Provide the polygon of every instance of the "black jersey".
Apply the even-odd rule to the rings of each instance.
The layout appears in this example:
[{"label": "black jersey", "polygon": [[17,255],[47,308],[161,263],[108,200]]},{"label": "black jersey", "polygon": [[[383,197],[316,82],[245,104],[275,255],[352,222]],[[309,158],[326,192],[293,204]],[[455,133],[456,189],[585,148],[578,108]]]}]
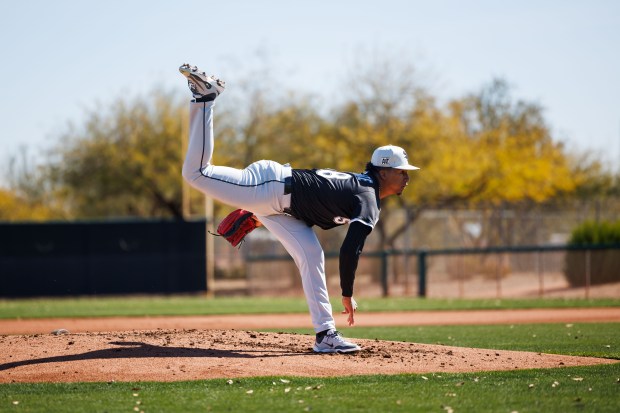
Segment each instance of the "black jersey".
[{"label": "black jersey", "polygon": [[292,186],[291,209],[292,215],[305,222],[310,226],[316,225],[323,229],[329,229],[336,226],[358,221],[373,229],[379,218],[380,208],[380,202],[378,185],[372,176],[365,174],[358,174],[327,169],[292,169]]}]

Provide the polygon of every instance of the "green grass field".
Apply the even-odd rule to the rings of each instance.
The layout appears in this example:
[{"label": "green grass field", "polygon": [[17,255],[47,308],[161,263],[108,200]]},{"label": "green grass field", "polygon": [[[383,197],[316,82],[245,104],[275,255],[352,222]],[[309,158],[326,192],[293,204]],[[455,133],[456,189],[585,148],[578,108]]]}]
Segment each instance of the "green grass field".
[{"label": "green grass field", "polygon": [[[437,326],[345,328],[340,329],[346,337],[400,341],[451,346],[541,352],[545,353],[620,359],[620,323],[581,323],[577,324],[526,324],[504,325],[471,325]],[[279,331],[307,334],[307,329],[287,329]]]},{"label": "green grass field", "polygon": [[5,412],[146,412],[359,412],[533,412],[561,412],[580,411],[617,413],[620,405],[619,390],[620,367],[615,365],[589,367],[461,374],[444,374],[377,376],[358,376],[339,378],[327,378],[267,377],[235,380],[229,385],[226,380],[218,380],[164,383],[143,382],[137,383],[38,384],[12,384],[0,386],[0,411]]},{"label": "green grass field", "polygon": [[[583,367],[460,374],[446,373],[388,376],[357,376],[338,378],[265,377],[248,379],[236,379],[228,385],[226,379],[169,383],[142,382],[134,383],[0,384],[0,412],[185,412],[189,411],[240,412],[269,411],[290,412],[508,412],[562,412],[571,411],[620,412],[620,364]],[[347,336],[458,346],[570,354],[620,359],[620,323],[576,323],[572,324],[555,324],[350,328],[342,329]],[[0,313],[3,318],[61,316],[144,315],[169,314],[175,302],[184,307],[181,314],[194,314],[191,309],[198,309],[195,314],[209,314],[216,308],[227,313],[293,312],[306,311],[303,300],[224,299],[212,300],[196,297],[159,298],[124,298],[65,300],[40,300],[0,301]],[[441,300],[372,299],[361,301],[362,309],[377,311],[430,309],[437,310],[459,309],[618,306],[619,300],[574,301],[556,300],[453,301]]]},{"label": "green grass field", "polygon": [[[200,296],[156,296],[154,297],[109,297],[87,298],[35,299],[0,300],[0,318],[30,318],[75,317],[132,316],[232,314],[287,313],[303,313],[308,311],[304,298],[220,298],[210,299]],[[360,311],[378,311],[457,310],[492,309],[559,308],[611,307],[620,307],[620,299],[524,299],[486,300],[459,300],[404,298],[363,298],[358,300]],[[332,303],[336,309],[341,307],[339,299],[334,299]]]}]

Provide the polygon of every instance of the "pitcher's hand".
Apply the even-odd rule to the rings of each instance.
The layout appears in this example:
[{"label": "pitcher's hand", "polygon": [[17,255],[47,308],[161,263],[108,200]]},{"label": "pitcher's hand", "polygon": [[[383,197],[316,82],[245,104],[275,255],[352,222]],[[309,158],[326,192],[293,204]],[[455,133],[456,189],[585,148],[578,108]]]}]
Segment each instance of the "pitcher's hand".
[{"label": "pitcher's hand", "polygon": [[342,297],[342,303],[344,307],[342,314],[348,314],[348,325],[353,327],[354,323],[354,312],[355,312],[357,308],[357,304],[353,298],[351,297]]}]

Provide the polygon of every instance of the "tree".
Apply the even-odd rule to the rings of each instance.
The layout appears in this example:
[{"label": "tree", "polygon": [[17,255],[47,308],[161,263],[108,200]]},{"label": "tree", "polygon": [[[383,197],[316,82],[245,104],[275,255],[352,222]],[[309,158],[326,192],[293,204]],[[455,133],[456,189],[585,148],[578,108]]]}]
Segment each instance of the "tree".
[{"label": "tree", "polygon": [[61,138],[61,143],[54,149],[52,160],[45,168],[55,195],[66,201],[72,217],[87,218],[125,216],[182,218],[180,165],[181,161],[181,138],[187,117],[184,111],[169,95],[154,93],[146,99],[117,100],[108,111],[98,108],[87,113],[83,128],[70,127]]},{"label": "tree", "polygon": [[483,174],[481,191],[474,197],[468,201],[468,205],[473,205],[482,210],[487,219],[482,219],[483,227],[480,237],[487,245],[508,244],[513,243],[512,232],[504,229],[503,220],[504,211],[508,208],[523,213],[534,206],[573,192],[580,177],[573,172],[569,156],[561,142],[554,141],[544,119],[543,110],[538,104],[522,101],[515,101],[511,98],[509,87],[505,81],[496,79],[478,93],[467,96],[453,106],[453,114],[459,118],[468,138],[474,146],[477,153],[483,155],[475,157]]},{"label": "tree", "polygon": [[39,203],[34,203],[30,200],[19,195],[9,190],[0,188],[0,221],[42,221],[59,217],[59,212]]},{"label": "tree", "polygon": [[290,99],[283,103],[277,104],[268,100],[263,92],[254,94],[247,104],[246,114],[235,111],[218,111],[215,125],[217,138],[214,160],[219,164],[242,168],[257,160],[268,159],[283,163],[289,162],[299,167],[319,167],[324,164],[326,156],[331,156],[333,151],[323,153],[316,151],[322,141],[329,140],[327,121],[319,115],[309,99],[305,97]]},{"label": "tree", "polygon": [[490,176],[485,190],[480,197],[480,201],[490,203],[531,201],[539,203],[559,194],[574,191],[576,184],[575,178],[572,173],[568,156],[561,142],[554,141],[544,119],[542,108],[538,105],[522,101],[513,102],[509,94],[509,88],[505,81],[495,80],[478,94],[465,98],[465,111],[462,118],[474,120],[466,123],[469,136],[480,144],[480,150],[492,155],[489,164]]},{"label": "tree", "polygon": [[[440,106],[434,96],[421,86],[416,71],[409,66],[381,60],[351,76],[348,100],[331,108],[325,116],[310,96],[277,96],[263,86],[272,82],[244,82],[217,107],[215,163],[241,168],[258,159],[271,159],[300,168],[333,168],[348,171],[362,171],[375,147],[390,144],[402,146],[409,152],[410,161],[423,169],[411,173],[410,185],[401,198],[389,198],[382,205],[382,219],[377,227],[382,247],[393,247],[396,241],[424,210],[434,208],[476,207],[496,211],[507,205],[535,205],[579,189],[586,192],[611,184],[605,180],[594,186],[588,186],[601,174],[595,163],[574,163],[561,144],[554,140],[545,122],[542,108],[534,103],[512,100],[506,81],[495,80],[476,93],[452,100]],[[182,218],[182,142],[187,133],[187,107],[185,100],[179,105],[171,94],[152,93],[147,98],[119,99],[107,109],[98,107],[88,112],[82,126],[69,125],[48,162],[36,170],[22,170],[14,190],[23,199],[35,200],[37,205],[54,205],[53,210],[68,218],[89,218],[128,216]],[[393,211],[406,210],[406,219],[392,220]],[[194,199],[203,196],[196,191],[192,191]],[[202,202],[193,203],[202,210]]]},{"label": "tree", "polygon": [[51,195],[47,182],[40,168],[36,166],[37,162],[29,157],[27,148],[23,147],[17,156],[12,156],[7,164],[6,178],[8,184],[7,188],[0,188],[0,221],[39,221],[53,219],[60,219],[65,217],[65,212],[61,203]]},{"label": "tree", "polygon": [[[506,203],[540,203],[562,193],[569,193],[575,189],[575,180],[566,154],[561,144],[553,141],[539,106],[531,103],[511,100],[507,83],[497,79],[478,93],[449,101],[445,108],[440,108],[433,97],[416,85],[411,72],[400,72],[401,80],[392,82],[398,90],[390,92],[373,84],[387,77],[393,79],[397,74],[386,73],[355,80],[356,84],[370,85],[371,94],[349,100],[335,119],[335,140],[358,149],[347,153],[337,167],[345,168],[360,164],[375,147],[390,143],[407,148],[411,163],[423,169],[411,173],[410,186],[401,197],[385,203],[382,212],[383,218],[378,227],[382,247],[393,247],[396,240],[423,211],[430,208],[449,208],[469,206],[496,207]],[[407,210],[407,218],[396,225],[388,220],[394,206]],[[410,106],[403,106],[402,102],[410,102]]]}]

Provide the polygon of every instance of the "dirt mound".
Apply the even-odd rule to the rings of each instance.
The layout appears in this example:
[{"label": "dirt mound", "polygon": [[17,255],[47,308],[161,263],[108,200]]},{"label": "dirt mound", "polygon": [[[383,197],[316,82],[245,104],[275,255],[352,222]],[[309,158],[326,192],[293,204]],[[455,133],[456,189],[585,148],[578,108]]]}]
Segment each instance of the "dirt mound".
[{"label": "dirt mound", "polygon": [[615,360],[509,351],[476,349],[374,340],[354,340],[364,348],[361,352],[345,355],[321,355],[311,352],[314,336],[283,333],[266,333],[236,330],[158,330],[65,334],[47,334],[0,336],[0,382],[151,381],[173,381],[220,378],[224,379],[265,375],[322,377],[368,374],[426,373],[435,372],[464,372],[534,368],[544,368],[611,363]]}]

